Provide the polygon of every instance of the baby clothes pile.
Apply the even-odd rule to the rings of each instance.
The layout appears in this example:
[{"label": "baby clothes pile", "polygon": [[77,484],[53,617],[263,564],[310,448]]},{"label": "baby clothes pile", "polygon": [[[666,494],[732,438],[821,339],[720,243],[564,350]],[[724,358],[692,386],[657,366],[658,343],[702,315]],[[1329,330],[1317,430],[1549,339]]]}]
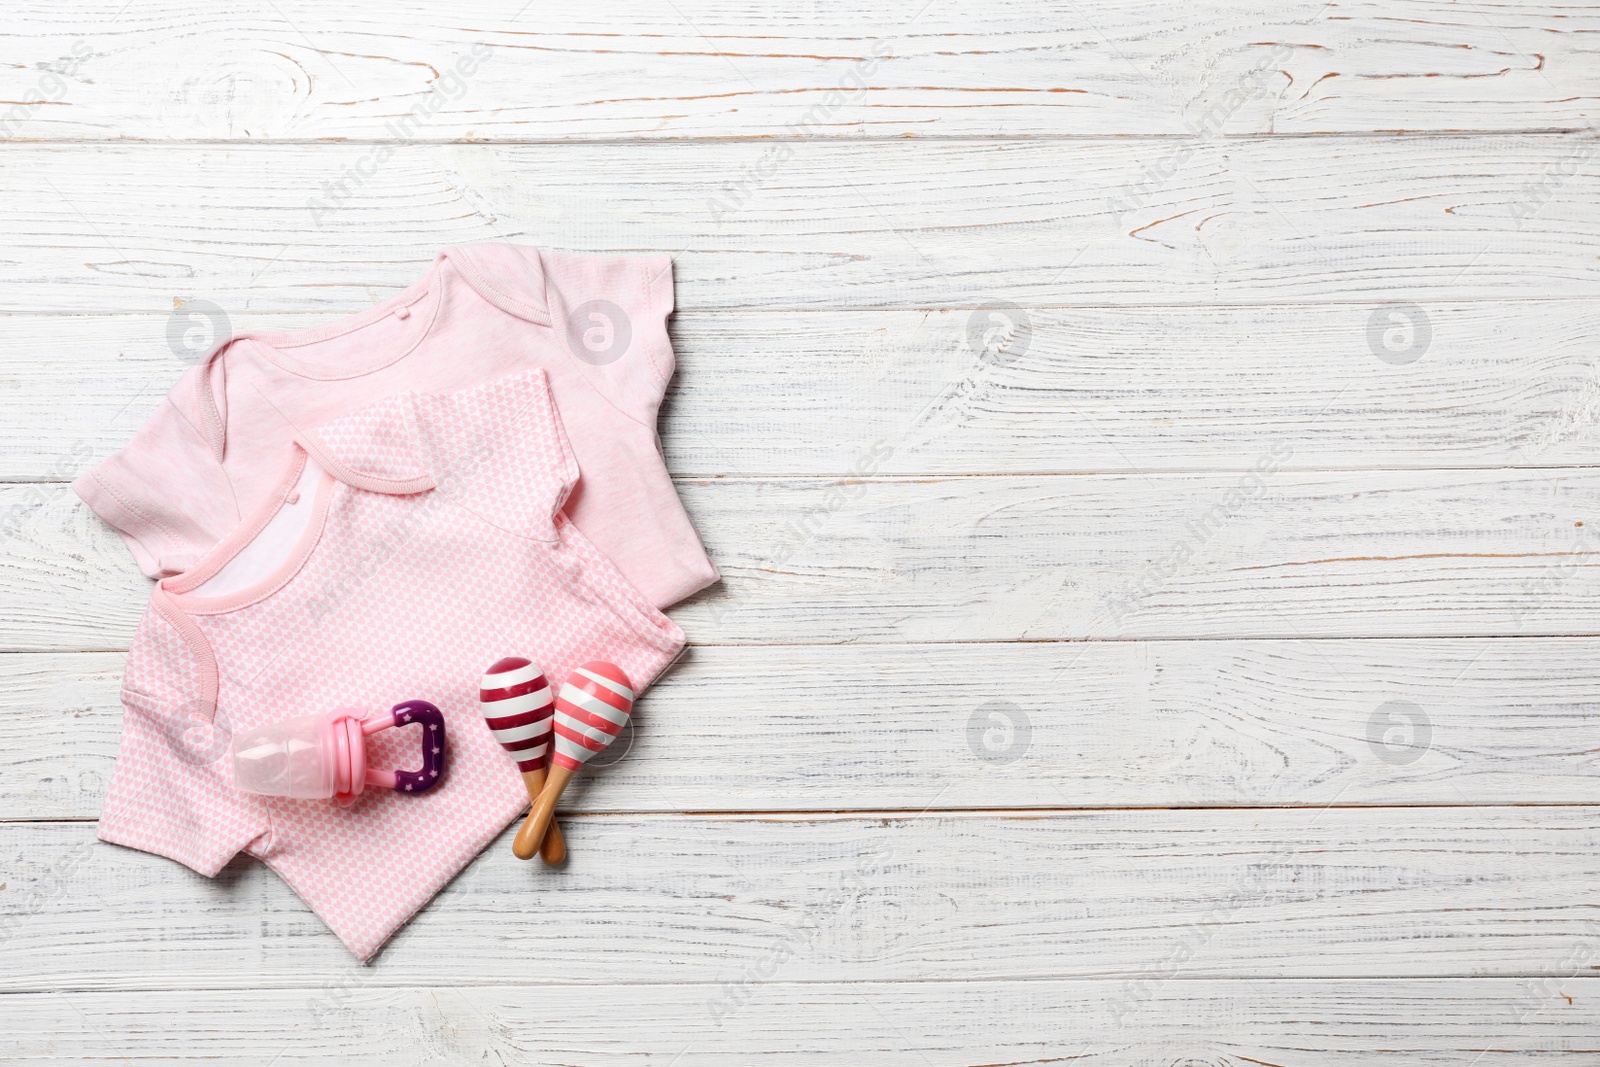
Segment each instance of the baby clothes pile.
[{"label": "baby clothes pile", "polygon": [[[685,637],[661,610],[718,578],[666,472],[655,431],[656,413],[674,365],[665,322],[674,305],[668,256],[585,256],[498,243],[446,249],[419,283],[368,312],[298,335],[239,333],[186,373],[132,443],[73,483],[80,496],[121,534],[144,572],[158,580],[128,657],[121,748],[99,826],[100,839],[169,857],[211,876],[242,850],[273,868],[362,960],[370,956],[528,805],[519,770],[484,726],[477,705],[483,666],[512,653],[531,657],[556,679],[596,658],[618,665],[640,693],[679,655]],[[380,709],[416,697],[441,709],[451,747],[440,785],[414,797],[376,789],[348,806],[243,793],[234,783],[227,740],[299,715],[345,707]],[[370,739],[373,763],[392,768],[415,762],[416,736],[395,729]]]}]

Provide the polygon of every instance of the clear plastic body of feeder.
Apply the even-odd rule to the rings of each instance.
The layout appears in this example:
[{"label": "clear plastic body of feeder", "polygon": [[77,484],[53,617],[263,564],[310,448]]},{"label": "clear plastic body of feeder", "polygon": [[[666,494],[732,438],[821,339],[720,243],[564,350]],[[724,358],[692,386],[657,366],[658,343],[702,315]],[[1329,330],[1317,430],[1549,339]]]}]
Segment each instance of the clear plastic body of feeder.
[{"label": "clear plastic body of feeder", "polygon": [[320,799],[332,797],[336,792],[333,730],[328,716],[312,714],[279,722],[236,737],[233,744],[234,782],[240,790],[254,794],[301,799]]}]

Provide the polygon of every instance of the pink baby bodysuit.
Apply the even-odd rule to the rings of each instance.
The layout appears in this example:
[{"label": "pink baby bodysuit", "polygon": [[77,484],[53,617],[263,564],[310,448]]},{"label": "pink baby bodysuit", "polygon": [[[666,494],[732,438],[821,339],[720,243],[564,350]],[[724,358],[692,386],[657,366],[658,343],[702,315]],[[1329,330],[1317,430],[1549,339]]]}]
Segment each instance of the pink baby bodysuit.
[{"label": "pink baby bodysuit", "polygon": [[[130,652],[123,692],[125,715],[119,755],[99,826],[101,839],[171,857],[210,877],[242,850],[273,868],[361,959],[369,957],[527,806],[526,791],[515,765],[486,728],[476,702],[483,669],[507,655],[527,656],[556,683],[589,659],[613,661],[641,691],[682,651],[683,632],[637,592],[560,509],[579,476],[545,373],[537,368],[450,395],[401,394],[328,423],[277,450],[278,474],[243,524],[181,575],[158,582]],[[441,785],[420,796],[370,789],[352,806],[248,795],[234,786],[229,738],[295,716],[350,707],[378,713],[411,698],[431,701],[445,714],[449,755]],[[419,762],[416,731],[405,727],[373,736],[372,767],[414,769]]]},{"label": "pink baby bodysuit", "polygon": [[510,244],[483,244],[445,249],[422,281],[368,311],[325,327],[295,334],[243,333],[228,340],[176,383],[164,404],[126,447],[73,482],[77,494],[122,535],[143,571],[152,578],[183,573],[257,509],[276,488],[283,450],[300,432],[402,391],[434,393],[464,389],[532,366],[545,369],[584,478],[565,506],[567,515],[653,605],[664,608],[716,580],[717,575],[667,473],[655,431],[657,411],[675,363],[665,323],[673,307],[671,260],[665,255],[607,256],[556,253]]}]

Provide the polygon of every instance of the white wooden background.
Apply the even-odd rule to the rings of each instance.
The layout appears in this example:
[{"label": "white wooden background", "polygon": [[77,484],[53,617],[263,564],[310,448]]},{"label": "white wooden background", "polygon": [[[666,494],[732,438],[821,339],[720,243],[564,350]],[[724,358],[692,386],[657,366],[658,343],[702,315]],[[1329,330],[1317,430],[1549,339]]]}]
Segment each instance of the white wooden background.
[{"label": "white wooden background", "polygon": [[[1103,1065],[1600,1063],[1600,346],[1600,4],[1426,0],[898,0],[771,5],[749,0],[492,0],[195,5],[187,0],[14,0],[0,20],[0,1026],[3,1062],[103,1062],[616,1064]],[[570,867],[544,872],[494,846],[367,967],[359,967],[281,882],[246,860],[209,882],[159,858],[93,843],[118,731],[117,678],[148,584],[64,482],[126,440],[185,366],[167,328],[210,300],[239,328],[304,325],[360,309],[414,279],[440,246],[496,238],[569,249],[674,253],[680,370],[661,426],[669,463],[726,581],[676,611],[693,652],[641,706],[631,751],[572,794]],[[474,48],[486,58],[469,78],[448,74]]]}]

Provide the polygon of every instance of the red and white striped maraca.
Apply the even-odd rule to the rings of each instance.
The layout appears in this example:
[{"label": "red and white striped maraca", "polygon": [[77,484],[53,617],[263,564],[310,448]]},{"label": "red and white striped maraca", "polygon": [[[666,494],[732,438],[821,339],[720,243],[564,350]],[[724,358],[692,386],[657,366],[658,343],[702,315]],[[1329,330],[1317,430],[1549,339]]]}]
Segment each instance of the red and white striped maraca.
[{"label": "red and white striped maraca", "polygon": [[616,665],[602,661],[591,661],[573,670],[566,679],[555,702],[554,748],[548,780],[518,834],[513,847],[517,855],[530,855],[554,826],[553,819],[556,802],[577,768],[604,749],[620,734],[630,717],[635,693],[625,673]]},{"label": "red and white striped maraca", "polygon": [[[481,680],[479,696],[481,713],[493,736],[516,762],[525,784],[531,805],[536,802],[545,784],[547,756],[553,725],[554,699],[548,681],[539,667],[522,657],[506,657],[492,665]],[[566,848],[560,829],[552,823],[539,851],[547,864],[558,864],[565,858]],[[533,853],[531,848],[526,854],[516,851],[519,858],[530,859]]]}]

